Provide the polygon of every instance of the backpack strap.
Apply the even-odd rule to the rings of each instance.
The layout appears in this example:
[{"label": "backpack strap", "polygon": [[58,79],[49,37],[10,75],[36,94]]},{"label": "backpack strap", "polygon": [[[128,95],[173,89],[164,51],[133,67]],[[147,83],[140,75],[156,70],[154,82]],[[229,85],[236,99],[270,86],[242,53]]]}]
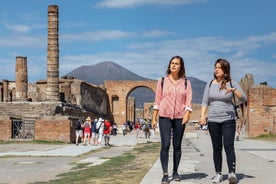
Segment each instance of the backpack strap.
[{"label": "backpack strap", "polygon": [[213,79],[212,79],[209,84],[209,89],[213,81]]},{"label": "backpack strap", "polygon": [[164,78],[165,77],[162,77],[161,82],[161,87],[163,90]]},{"label": "backpack strap", "polygon": [[[239,119],[238,113],[237,110],[236,99],[234,93],[235,92],[232,92],[233,96],[234,103],[234,107],[236,115],[236,118]],[[230,85],[232,89],[233,87],[232,82],[231,81],[233,80],[230,80]]]},{"label": "backpack strap", "polygon": [[185,78],[185,83],[184,81],[185,89],[187,89],[187,78]]}]

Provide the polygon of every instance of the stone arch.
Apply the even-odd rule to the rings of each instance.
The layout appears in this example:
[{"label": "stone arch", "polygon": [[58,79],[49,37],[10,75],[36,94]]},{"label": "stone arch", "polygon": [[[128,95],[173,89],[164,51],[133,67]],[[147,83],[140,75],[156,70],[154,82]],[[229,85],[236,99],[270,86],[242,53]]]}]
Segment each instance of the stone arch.
[{"label": "stone arch", "polygon": [[[104,87],[108,96],[113,117],[114,117],[114,121],[119,125],[120,125],[127,121],[127,98],[131,92],[137,88],[141,87],[145,87],[150,89],[155,93],[157,82],[157,80],[136,81],[128,80],[116,80],[110,81],[112,80],[106,80],[108,81],[104,81]],[[113,112],[113,103],[114,97],[116,97],[118,101],[118,106],[117,112]]]}]

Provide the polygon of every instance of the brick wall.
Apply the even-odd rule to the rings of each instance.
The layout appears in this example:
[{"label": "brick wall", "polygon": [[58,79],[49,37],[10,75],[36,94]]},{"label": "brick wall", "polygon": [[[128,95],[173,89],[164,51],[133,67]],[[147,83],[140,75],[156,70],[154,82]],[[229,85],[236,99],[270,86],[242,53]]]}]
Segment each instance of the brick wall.
[{"label": "brick wall", "polygon": [[11,124],[12,124],[11,120],[7,119],[1,119],[0,122],[0,140],[2,140],[6,141],[10,139],[12,134],[11,130],[12,132],[11,126],[12,128]]},{"label": "brick wall", "polygon": [[250,89],[249,93],[248,102],[248,121],[247,125],[248,127],[248,137],[253,137],[258,136],[264,134],[270,134],[268,133],[275,134],[276,132],[276,125],[275,127],[276,121],[276,89],[274,89],[270,87],[262,85],[260,85]]},{"label": "brick wall", "polygon": [[54,117],[51,118],[35,120],[35,140],[42,140],[55,141],[70,142],[74,142],[75,138],[73,123],[69,120],[63,119],[58,119]]}]

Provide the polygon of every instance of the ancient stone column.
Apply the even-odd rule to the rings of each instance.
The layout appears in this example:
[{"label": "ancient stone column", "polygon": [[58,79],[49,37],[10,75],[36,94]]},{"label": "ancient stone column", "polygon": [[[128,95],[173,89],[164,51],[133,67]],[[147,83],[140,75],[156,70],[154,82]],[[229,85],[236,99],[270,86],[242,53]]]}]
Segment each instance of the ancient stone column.
[{"label": "ancient stone column", "polygon": [[48,6],[48,38],[47,59],[47,101],[59,101],[59,37],[58,32],[59,28],[58,13],[58,6],[56,5],[52,5]]},{"label": "ancient stone column", "polygon": [[3,102],[9,102],[9,93],[8,84],[8,80],[4,79],[2,80],[3,86]]},{"label": "ancient stone column", "polygon": [[15,96],[15,100],[18,101],[27,101],[28,93],[28,83],[27,66],[27,57],[23,57],[19,56],[17,57],[16,58],[16,72],[15,70],[16,76],[16,81]]}]

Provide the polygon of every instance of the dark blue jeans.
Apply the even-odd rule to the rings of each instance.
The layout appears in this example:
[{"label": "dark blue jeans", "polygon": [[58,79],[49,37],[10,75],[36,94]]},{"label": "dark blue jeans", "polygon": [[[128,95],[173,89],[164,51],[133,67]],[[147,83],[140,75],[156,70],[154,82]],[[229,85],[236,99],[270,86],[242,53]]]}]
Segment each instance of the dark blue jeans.
[{"label": "dark blue jeans", "polygon": [[173,138],[173,172],[177,172],[181,157],[182,153],[181,148],[182,139],[184,134],[185,127],[185,123],[183,126],[182,123],[182,119],[173,119],[173,120],[169,118],[159,117],[159,127],[161,139],[161,144],[160,157],[163,173],[168,173],[168,172],[169,150],[171,142],[171,135]]},{"label": "dark blue jeans", "polygon": [[221,172],[222,170],[222,152],[223,146],[224,144],[224,149],[226,153],[226,156],[229,174],[231,172],[235,172],[236,168],[236,159],[234,147],[234,141],[236,128],[236,124],[235,120],[230,120],[221,123],[213,122],[208,122],[208,127],[212,142],[213,150],[213,159],[215,167],[215,171],[217,172]]}]

